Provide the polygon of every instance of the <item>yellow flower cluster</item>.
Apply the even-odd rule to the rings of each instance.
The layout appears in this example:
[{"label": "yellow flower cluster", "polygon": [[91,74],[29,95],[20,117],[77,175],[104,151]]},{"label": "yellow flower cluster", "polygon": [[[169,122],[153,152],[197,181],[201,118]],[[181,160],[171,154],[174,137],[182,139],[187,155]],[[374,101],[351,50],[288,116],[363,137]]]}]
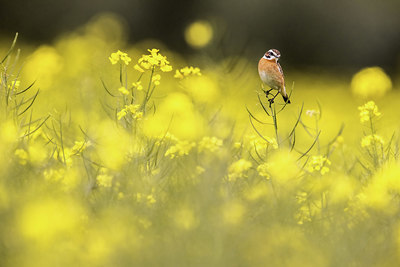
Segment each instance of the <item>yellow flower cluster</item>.
[{"label": "yellow flower cluster", "polygon": [[92,144],[90,142],[80,141],[75,141],[75,143],[71,150],[71,153],[75,155],[79,155],[82,152],[89,146]]},{"label": "yellow flower cluster", "polygon": [[373,117],[377,117],[381,116],[381,114],[378,110],[378,108],[374,101],[370,101],[368,102],[362,106],[359,106],[358,108],[360,112],[360,119],[361,123],[370,121]]},{"label": "yellow flower cluster", "polygon": [[143,85],[142,87],[141,81],[137,81],[139,82],[134,82],[133,81],[132,86],[138,90],[139,91],[143,90]]},{"label": "yellow flower cluster", "polygon": [[109,188],[112,186],[113,178],[111,175],[105,174],[99,174],[96,179],[98,185],[102,187]]},{"label": "yellow flower cluster", "polygon": [[140,107],[140,105],[135,105],[131,104],[129,105],[125,105],[125,108],[118,112],[117,115],[118,120],[120,120],[129,114],[132,114],[133,119],[138,120],[140,120],[143,116],[143,112],[141,111],[137,112]]},{"label": "yellow flower cluster", "polygon": [[184,77],[191,76],[200,76],[202,75],[200,69],[197,67],[187,66],[179,70],[176,70],[174,77],[179,79],[183,79]]},{"label": "yellow flower cluster", "polygon": [[[246,135],[244,139],[244,146],[253,149],[253,148],[258,151],[262,151],[266,149],[271,148],[275,150],[278,149],[278,145],[276,139],[272,137],[264,136],[262,139],[260,136],[256,135]],[[242,146],[242,144],[236,142],[235,147],[239,148],[238,147]]]},{"label": "yellow flower cluster", "polygon": [[129,95],[129,91],[123,86],[118,89],[118,90],[121,94],[125,95]]},{"label": "yellow flower cluster", "polygon": [[269,170],[269,164],[267,163],[264,163],[260,164],[257,168],[257,170],[260,176],[267,178],[265,179],[270,179],[271,176],[270,176],[268,168]]},{"label": "yellow flower cluster", "polygon": [[246,177],[245,176],[246,172],[252,167],[252,163],[249,161],[245,159],[241,159],[234,162],[229,166],[228,171],[228,180],[230,181],[234,181],[238,178]]},{"label": "yellow flower cluster", "polygon": [[16,149],[14,153],[17,158],[18,158],[19,164],[24,165],[26,165],[28,158],[28,153],[23,149]]},{"label": "yellow flower cluster", "polygon": [[166,57],[159,53],[159,49],[153,49],[155,48],[147,50],[151,53],[148,55],[142,55],[142,57],[138,60],[138,64],[134,65],[134,69],[140,72],[144,72],[145,70],[149,70],[153,68],[158,67],[163,72],[168,72],[172,71],[172,67]]},{"label": "yellow flower cluster", "polygon": [[320,156],[312,156],[309,161],[307,166],[307,170],[310,172],[315,172],[313,171],[320,172],[322,176],[323,175],[329,172],[330,170],[328,166],[326,165],[331,165],[331,163],[329,159],[328,159],[324,156],[318,155]]},{"label": "yellow flower cluster", "polygon": [[125,63],[125,65],[129,65],[131,59],[128,55],[127,53],[122,52],[119,50],[116,52],[111,54],[111,56],[109,58],[110,61],[113,65],[118,63],[120,61]]},{"label": "yellow flower cluster", "polygon": [[160,74],[157,74],[152,76],[152,80],[153,84],[157,86],[158,85],[160,84],[161,76]]},{"label": "yellow flower cluster", "polygon": [[[9,84],[8,85],[8,89],[12,89],[16,90],[18,89],[20,85],[20,81],[19,80],[15,80],[13,81]],[[0,78],[0,85],[2,84],[2,80]]]},{"label": "yellow flower cluster", "polygon": [[145,202],[149,206],[157,202],[156,201],[156,200],[153,193],[155,191],[153,190],[152,189],[152,193],[147,195],[143,195],[142,193],[137,193],[136,196],[136,201],[139,203]]},{"label": "yellow flower cluster", "polygon": [[92,144],[90,142],[82,141],[75,141],[73,147],[64,147],[61,151],[61,149],[56,151],[53,155],[53,158],[60,161],[64,163],[68,166],[71,166],[73,163],[73,157],[79,155]]},{"label": "yellow flower cluster", "polygon": [[361,146],[364,147],[371,147],[369,146],[374,145],[378,144],[383,145],[384,143],[384,141],[382,137],[378,135],[374,134],[372,135],[364,136],[361,141]]},{"label": "yellow flower cluster", "polygon": [[202,138],[198,144],[199,151],[203,151],[207,150],[211,152],[215,152],[216,151],[222,146],[223,142],[222,140],[216,137],[212,137],[206,136]]},{"label": "yellow flower cluster", "polygon": [[176,157],[180,157],[186,155],[188,155],[192,148],[196,146],[197,145],[193,142],[185,141],[176,141],[178,142],[174,145],[169,147],[167,151],[165,152],[165,156],[169,156],[172,159]]}]

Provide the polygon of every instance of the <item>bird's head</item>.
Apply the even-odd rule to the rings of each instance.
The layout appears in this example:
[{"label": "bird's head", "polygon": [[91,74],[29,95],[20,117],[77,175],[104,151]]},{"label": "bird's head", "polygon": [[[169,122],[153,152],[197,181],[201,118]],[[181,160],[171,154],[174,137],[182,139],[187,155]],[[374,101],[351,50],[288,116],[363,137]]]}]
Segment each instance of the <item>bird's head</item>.
[{"label": "bird's head", "polygon": [[274,59],[278,60],[279,59],[281,55],[279,51],[276,49],[272,49],[268,50],[264,55],[263,58],[270,60]]}]

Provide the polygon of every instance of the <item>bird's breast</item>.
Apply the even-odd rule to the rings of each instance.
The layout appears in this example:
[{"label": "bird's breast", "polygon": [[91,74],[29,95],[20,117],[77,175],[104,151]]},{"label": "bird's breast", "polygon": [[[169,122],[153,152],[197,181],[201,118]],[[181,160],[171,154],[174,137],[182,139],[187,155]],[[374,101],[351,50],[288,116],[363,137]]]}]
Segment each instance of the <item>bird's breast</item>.
[{"label": "bird's breast", "polygon": [[276,89],[280,89],[282,86],[283,82],[283,78],[280,72],[276,63],[277,62],[270,61],[262,58],[259,62],[258,68],[259,74],[260,77],[263,82],[270,87]]}]

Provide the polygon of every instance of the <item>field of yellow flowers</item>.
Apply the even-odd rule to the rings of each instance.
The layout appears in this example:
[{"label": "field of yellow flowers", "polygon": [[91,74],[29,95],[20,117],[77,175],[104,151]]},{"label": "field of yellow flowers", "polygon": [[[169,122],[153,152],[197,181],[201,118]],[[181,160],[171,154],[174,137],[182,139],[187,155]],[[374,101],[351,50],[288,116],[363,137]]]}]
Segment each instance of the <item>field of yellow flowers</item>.
[{"label": "field of yellow flowers", "polygon": [[188,61],[154,41],[127,46],[119,23],[108,16],[95,20],[74,32],[59,37],[54,43],[33,49],[28,45],[14,43],[8,53],[10,42],[1,42],[0,128],[0,266],[398,266],[400,261],[400,228],[399,95],[386,74],[378,67],[362,69],[350,81],[327,75],[296,73],[286,73],[292,104],[284,106],[281,98],[270,106],[262,90],[256,67],[257,63],[244,58],[229,58],[221,62],[195,57]]}]

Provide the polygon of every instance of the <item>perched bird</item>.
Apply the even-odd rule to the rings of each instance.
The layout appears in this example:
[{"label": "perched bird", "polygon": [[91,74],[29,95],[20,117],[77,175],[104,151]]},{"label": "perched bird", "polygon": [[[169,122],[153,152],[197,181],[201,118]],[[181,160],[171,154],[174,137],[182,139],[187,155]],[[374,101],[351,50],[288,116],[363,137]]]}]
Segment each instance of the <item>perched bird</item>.
[{"label": "perched bird", "polygon": [[270,103],[273,103],[276,96],[280,93],[283,97],[285,103],[290,103],[288,95],[285,88],[284,75],[281,67],[278,61],[281,55],[277,49],[269,49],[260,60],[258,65],[258,69],[259,75],[261,79],[266,85],[270,87],[270,90],[265,91],[267,98],[270,93],[270,91],[274,89],[278,91],[273,98],[269,99]]}]

